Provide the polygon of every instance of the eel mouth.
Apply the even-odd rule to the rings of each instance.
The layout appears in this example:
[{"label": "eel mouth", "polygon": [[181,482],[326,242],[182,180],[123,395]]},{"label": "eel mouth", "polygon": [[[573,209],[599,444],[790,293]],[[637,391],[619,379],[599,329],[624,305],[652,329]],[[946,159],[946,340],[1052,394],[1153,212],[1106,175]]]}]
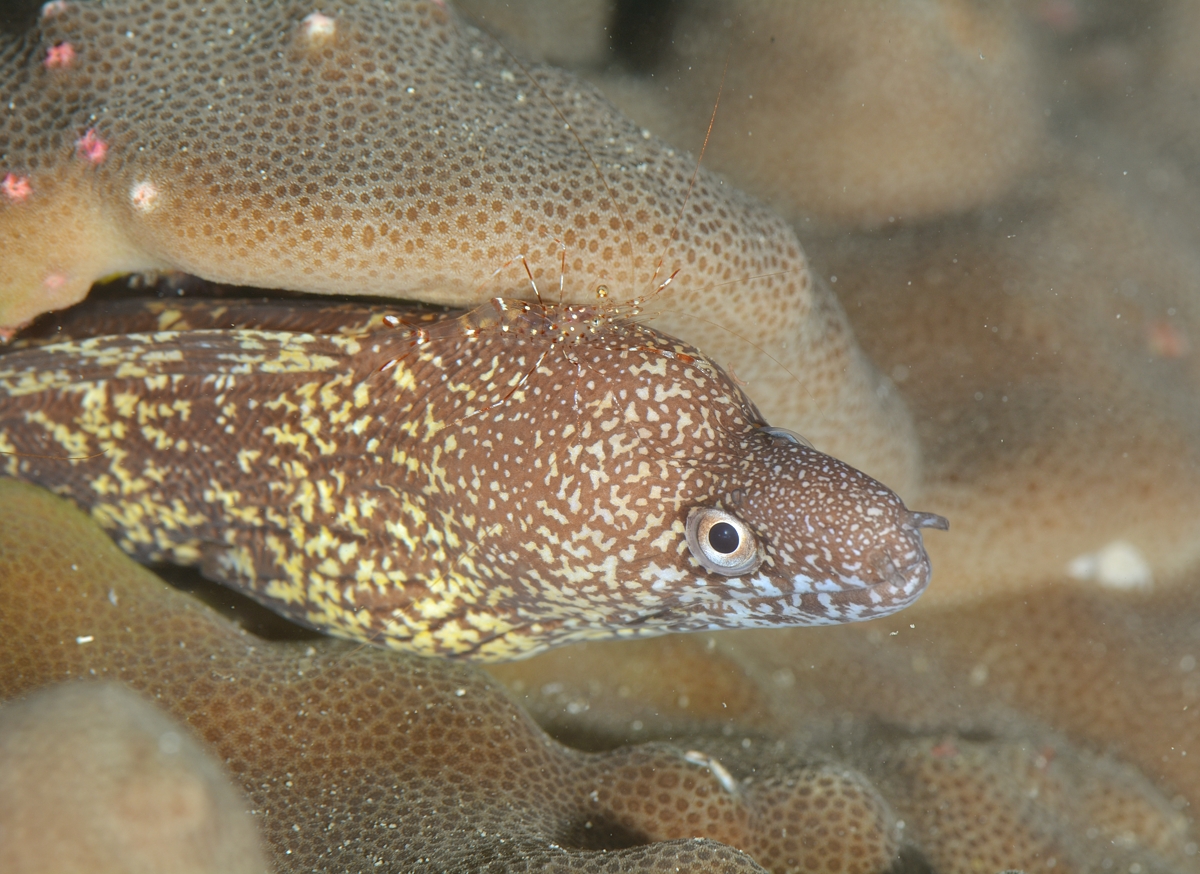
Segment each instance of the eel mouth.
[{"label": "eel mouth", "polygon": [[873,588],[882,587],[886,590],[890,590],[890,604],[886,609],[886,613],[894,612],[914,602],[927,587],[932,577],[932,566],[922,544],[918,543],[917,556],[904,563],[895,562],[891,556],[883,555],[876,568],[883,580]]},{"label": "eel mouth", "polygon": [[889,606],[880,609],[879,616],[895,612],[915,602],[928,586],[932,576],[932,566],[921,533],[922,529],[949,530],[949,522],[945,517],[932,513],[909,511],[905,509],[899,523],[901,540],[907,542],[899,550],[894,542],[889,549],[877,553],[871,563],[879,581],[872,588],[889,593],[886,597]]},{"label": "eel mouth", "polygon": [[907,518],[902,520],[901,526],[915,541],[917,555],[910,561],[895,567],[889,583],[902,593],[911,603],[927,588],[932,576],[932,566],[920,532],[924,529],[949,531],[949,520],[935,513],[907,511]]}]

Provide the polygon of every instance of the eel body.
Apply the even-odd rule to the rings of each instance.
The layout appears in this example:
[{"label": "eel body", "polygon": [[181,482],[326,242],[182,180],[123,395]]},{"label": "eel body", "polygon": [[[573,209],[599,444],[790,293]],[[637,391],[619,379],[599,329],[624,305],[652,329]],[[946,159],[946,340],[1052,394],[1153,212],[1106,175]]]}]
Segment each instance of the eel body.
[{"label": "eel body", "polygon": [[265,301],[149,300],[77,308],[62,317],[52,338],[20,342],[0,358],[0,470],[71,497],[139,561],[189,564],[289,617],[333,634],[429,655],[492,661],[523,657],[569,641],[695,630],[841,623],[887,615],[915,601],[930,580],[920,529],[945,526],[937,516],[910,512],[887,487],[767,423],[732,379],[694,348],[644,326],[599,316],[588,307],[545,306],[498,300],[470,312],[444,313],[374,305]]}]

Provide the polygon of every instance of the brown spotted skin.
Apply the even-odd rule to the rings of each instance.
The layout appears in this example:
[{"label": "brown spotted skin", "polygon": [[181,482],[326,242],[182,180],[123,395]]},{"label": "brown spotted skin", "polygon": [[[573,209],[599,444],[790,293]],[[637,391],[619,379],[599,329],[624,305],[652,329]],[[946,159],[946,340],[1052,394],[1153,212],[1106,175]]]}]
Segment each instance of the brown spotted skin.
[{"label": "brown spotted skin", "polygon": [[[104,311],[87,304],[67,316],[53,340],[29,340],[0,359],[0,465],[5,473],[46,486],[87,508],[124,549],[142,561],[188,564],[293,618],[331,633],[424,654],[494,661],[523,657],[569,641],[693,630],[839,623],[885,615],[910,604],[927,585],[930,570],[916,518],[888,488],[829,456],[766,432],[759,412],[727,375],[692,347],[641,325],[589,318],[590,310],[498,301],[466,314],[359,304],[135,300]],[[716,507],[737,515],[756,535],[766,557],[756,571],[732,577],[709,572],[689,553],[684,523],[694,507]],[[592,323],[584,339],[565,343],[563,324]]]}]

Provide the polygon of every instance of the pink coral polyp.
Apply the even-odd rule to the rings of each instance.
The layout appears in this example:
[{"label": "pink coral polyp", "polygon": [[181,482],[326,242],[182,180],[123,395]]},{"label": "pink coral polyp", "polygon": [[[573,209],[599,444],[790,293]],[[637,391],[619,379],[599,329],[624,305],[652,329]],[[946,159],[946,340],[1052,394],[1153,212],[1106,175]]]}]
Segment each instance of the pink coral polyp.
[{"label": "pink coral polyp", "polygon": [[50,47],[47,52],[44,64],[48,69],[64,69],[70,67],[76,57],[76,51],[70,42],[62,42]]},{"label": "pink coral polyp", "polygon": [[8,200],[18,202],[28,198],[33,191],[28,178],[11,173],[7,173],[0,184],[0,189]]},{"label": "pink coral polyp", "polygon": [[108,144],[98,136],[94,128],[87,130],[85,134],[77,141],[76,145],[78,154],[83,158],[94,164],[99,164],[104,161],[108,150]]}]

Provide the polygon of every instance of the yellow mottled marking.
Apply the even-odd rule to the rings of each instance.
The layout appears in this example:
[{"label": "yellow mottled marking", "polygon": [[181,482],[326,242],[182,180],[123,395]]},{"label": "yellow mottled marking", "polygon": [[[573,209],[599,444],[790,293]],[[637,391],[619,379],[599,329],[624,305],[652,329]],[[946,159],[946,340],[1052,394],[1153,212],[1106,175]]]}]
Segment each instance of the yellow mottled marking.
[{"label": "yellow mottled marking", "polygon": [[238,451],[236,458],[239,468],[246,474],[250,474],[253,470],[253,464],[262,456],[262,452],[258,450],[246,449],[242,449]]}]

